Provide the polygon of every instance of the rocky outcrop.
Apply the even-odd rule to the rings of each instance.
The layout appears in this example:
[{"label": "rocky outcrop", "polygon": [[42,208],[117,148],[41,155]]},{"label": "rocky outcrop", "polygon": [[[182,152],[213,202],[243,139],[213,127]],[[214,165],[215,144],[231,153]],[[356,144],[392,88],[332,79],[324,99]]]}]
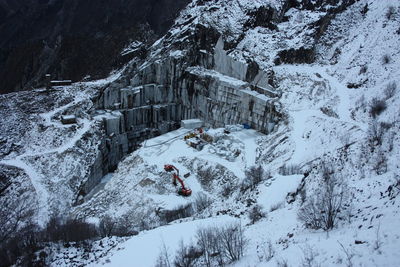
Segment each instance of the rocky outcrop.
[{"label": "rocky outcrop", "polygon": [[314,47],[306,48],[307,47],[302,47],[298,49],[295,49],[283,50],[278,53],[278,57],[276,58],[274,62],[276,65],[285,64],[300,64],[304,63],[309,64],[314,62],[315,58],[315,51]]}]

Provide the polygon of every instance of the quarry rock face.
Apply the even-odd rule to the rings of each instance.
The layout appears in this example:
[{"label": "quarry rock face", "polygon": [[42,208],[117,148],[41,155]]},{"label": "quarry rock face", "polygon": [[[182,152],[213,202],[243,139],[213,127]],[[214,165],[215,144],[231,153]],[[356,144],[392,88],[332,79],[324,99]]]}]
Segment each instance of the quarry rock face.
[{"label": "quarry rock face", "polygon": [[206,126],[217,127],[222,127],[228,124],[245,124],[264,133],[272,132],[275,126],[284,118],[277,101],[279,95],[268,83],[269,75],[258,68],[257,64],[253,62],[249,64],[237,61],[230,57],[224,49],[224,41],[214,30],[198,26],[191,37],[195,39],[194,45],[185,51],[172,49],[168,50],[169,56],[147,62],[142,65],[137,72],[127,74],[119,83],[111,85],[104,89],[97,100],[96,107],[98,109],[96,118],[104,122],[107,137],[108,155],[112,165],[117,164],[120,158],[137,148],[139,143],[152,136],[156,136],[178,128],[181,120],[198,118],[205,121]]}]

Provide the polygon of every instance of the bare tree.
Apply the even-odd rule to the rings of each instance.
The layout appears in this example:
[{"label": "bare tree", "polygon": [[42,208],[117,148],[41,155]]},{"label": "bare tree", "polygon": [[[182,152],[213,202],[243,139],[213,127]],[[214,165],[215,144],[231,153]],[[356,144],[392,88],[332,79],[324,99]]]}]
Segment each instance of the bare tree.
[{"label": "bare tree", "polygon": [[322,176],[322,185],[317,190],[313,196],[308,197],[306,201],[300,209],[298,213],[298,217],[305,225],[307,227],[314,229],[319,229],[330,230],[336,225],[338,216],[344,211],[346,201],[347,203],[349,190],[342,177],[335,173],[333,167],[328,166],[324,163],[321,164]]},{"label": "bare tree", "polygon": [[220,251],[221,250],[220,245],[218,241],[218,237],[216,234],[218,230],[216,227],[207,227],[209,228],[204,228],[197,230],[196,236],[197,240],[197,243],[200,249],[203,253],[203,258],[205,266],[209,267],[213,266],[213,261],[217,261],[222,264],[223,264],[223,262]]},{"label": "bare tree", "polygon": [[0,207],[1,205],[0,214],[0,244],[13,236],[13,234],[17,233],[19,229],[32,220],[35,212],[35,208],[32,204],[31,200],[25,194],[21,194],[19,199],[14,199],[10,196],[2,196],[0,199]]},{"label": "bare tree", "polygon": [[219,229],[218,237],[221,242],[222,252],[225,257],[231,262],[237,261],[244,255],[244,251],[246,247],[248,242],[244,236],[244,230],[240,223],[235,223]]}]

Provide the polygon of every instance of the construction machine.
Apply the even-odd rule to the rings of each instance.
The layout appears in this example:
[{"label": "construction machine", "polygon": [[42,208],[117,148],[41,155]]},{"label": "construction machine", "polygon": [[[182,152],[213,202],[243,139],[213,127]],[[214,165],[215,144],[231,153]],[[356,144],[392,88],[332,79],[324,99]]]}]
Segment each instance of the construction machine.
[{"label": "construction machine", "polygon": [[167,165],[164,165],[164,170],[168,172],[176,171],[173,174],[173,183],[176,187],[177,183],[177,181],[181,184],[181,188],[178,190],[178,194],[184,196],[190,196],[192,192],[192,190],[188,188],[186,188],[183,181],[179,176],[179,170],[174,166],[169,164],[165,164]]}]

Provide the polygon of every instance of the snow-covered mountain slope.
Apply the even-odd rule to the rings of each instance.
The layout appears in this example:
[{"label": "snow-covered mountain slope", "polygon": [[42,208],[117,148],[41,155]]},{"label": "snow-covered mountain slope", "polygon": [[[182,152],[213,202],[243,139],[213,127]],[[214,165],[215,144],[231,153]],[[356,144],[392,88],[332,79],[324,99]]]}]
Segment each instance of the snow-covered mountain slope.
[{"label": "snow-covered mountain slope", "polygon": [[[56,106],[53,113],[42,113],[42,119],[67,140],[56,146],[47,141],[34,146],[27,141],[20,152],[14,152],[3,158],[1,163],[25,170],[28,186],[43,185],[44,164],[52,164],[55,173],[65,168],[68,156],[79,148],[79,143],[85,140],[94,145],[82,150],[88,158],[99,149],[95,139],[118,140],[122,151],[131,144],[127,136],[136,134],[135,128],[157,129],[159,133],[169,132],[141,143],[140,148],[124,157],[115,172],[107,176],[89,192],[80,194],[70,189],[50,194],[64,195],[67,204],[54,206],[70,208],[69,216],[81,218],[96,222],[109,218],[125,226],[127,232],[137,234],[117,241],[104,238],[105,248],[96,243],[100,256],[86,258],[72,248],[63,252],[66,257],[55,254],[53,265],[75,265],[77,256],[83,265],[154,266],[160,255],[169,254],[171,265],[176,258],[186,258],[177,252],[181,244],[198,246],[198,229],[211,226],[222,227],[234,222],[240,223],[248,243],[241,259],[229,263],[240,266],[396,266],[399,255],[399,164],[399,91],[398,87],[400,54],[400,7],[397,1],[246,1],[206,1],[194,0],[180,15],[169,32],[153,45],[147,59],[129,63],[120,78],[102,86],[94,102],[97,109],[119,109],[99,112],[83,111],[94,116],[83,117],[75,128],[54,126],[54,115],[62,109],[78,105],[76,91],[69,89],[70,100]],[[199,151],[187,145],[183,138],[189,131],[182,128],[170,132],[171,122],[197,116],[202,118],[213,141],[208,143]],[[172,164],[180,170],[180,175],[193,192],[189,198],[176,195],[177,188],[171,184],[172,175],[163,169],[164,164]],[[81,139],[82,134],[95,131],[100,119],[106,121],[104,133]],[[165,119],[144,123],[150,104],[156,117]],[[257,165],[263,169],[262,179],[255,181],[250,177],[257,177]],[[71,198],[81,195],[76,206],[71,207]],[[200,256],[196,266],[204,266],[206,260]],[[251,124],[254,129],[243,129],[242,122]],[[85,99],[96,95],[87,83],[90,89]],[[30,159],[30,154],[43,166],[39,167]],[[331,222],[323,221],[329,214],[334,217]],[[254,211],[261,213],[258,220],[254,219]],[[61,183],[66,183],[61,176],[55,175]],[[45,205],[43,198],[38,198],[39,205]],[[257,114],[260,105],[265,113]],[[57,140],[55,134],[49,139]],[[42,160],[48,154],[50,159]]]},{"label": "snow-covered mountain slope", "polygon": [[[250,241],[246,256],[235,266],[275,266],[286,261],[291,266],[349,266],[349,264],[365,266],[395,266],[399,255],[397,250],[399,233],[395,226],[400,222],[398,198],[387,190],[396,182],[395,178],[398,174],[398,116],[397,111],[398,93],[391,95],[386,88],[398,80],[399,49],[398,26],[399,19],[397,3],[390,1],[359,1],[335,16],[317,43],[315,63],[305,65],[285,65],[273,67],[277,89],[283,93],[280,101],[289,117],[287,125],[283,124],[270,135],[258,138],[257,148],[253,150],[257,155],[257,163],[272,171],[273,180],[259,186],[255,198],[269,215],[254,225],[249,225],[246,216],[239,216],[246,227],[246,236]],[[288,203],[286,193],[294,191],[288,181],[294,181],[298,185],[300,181],[296,177],[278,175],[277,170],[285,164],[292,164],[308,174],[305,178],[306,196],[312,196],[321,185],[321,162],[332,164],[337,172],[346,182],[348,189],[348,217],[343,216],[336,227],[329,232],[308,230],[298,218],[299,209],[304,204],[298,195],[294,203]],[[136,264],[155,262],[157,253],[136,251],[135,242],[151,243],[160,247],[164,236],[169,238],[163,242],[175,251],[181,238],[187,243],[196,236],[192,229],[200,227],[202,219],[196,219],[189,231],[185,230],[189,222],[185,222],[181,231],[174,225],[141,233],[126,243],[124,252],[113,254],[110,264],[120,265],[128,262],[127,254]],[[220,2],[202,6],[196,6],[183,12],[181,17],[196,14],[194,10],[210,10],[197,18],[203,23],[211,23],[218,28],[232,31],[235,38],[235,32],[242,33],[240,12],[236,10],[240,4],[260,4],[256,1],[246,2],[233,2],[229,9],[223,9],[224,4]],[[254,31],[244,32],[245,37],[229,55],[239,60],[246,51],[243,46],[251,46],[250,39],[255,44],[249,53],[254,53],[256,61],[263,67],[269,66],[265,56],[260,51],[275,53],[267,37],[265,44],[259,41],[263,36],[262,31],[266,32],[265,36],[272,38],[271,30],[263,28],[255,35]],[[284,15],[294,18],[277,25],[280,33],[297,29],[287,24],[296,20],[297,27],[302,25],[299,21],[318,19],[318,12],[291,9]],[[163,163],[172,162],[179,165],[187,161],[176,156],[176,151],[185,151],[172,140],[169,150],[160,149],[160,155],[167,155],[160,160],[152,157],[159,164],[154,170],[159,171]],[[390,124],[382,133],[382,144],[378,144],[370,138],[378,121]],[[375,117],[371,116],[372,102],[375,97],[386,102],[387,108]],[[250,165],[237,162],[227,169],[234,170],[239,180],[244,178],[243,171]],[[265,262],[269,241],[275,252],[272,260]],[[218,210],[218,194],[207,192],[214,198],[212,208]],[[144,147],[134,154],[147,154],[148,148]],[[389,18],[389,7],[394,6],[395,13]],[[301,45],[307,43],[301,35],[291,34],[297,38],[302,38]],[[235,210],[240,211],[241,202],[237,202]],[[222,202],[228,207],[236,201]],[[211,155],[206,156],[210,160],[219,162]],[[151,192],[146,192],[144,198],[151,197]],[[127,177],[134,179],[135,174],[131,173]],[[222,14],[215,10],[229,10]],[[139,177],[144,178],[142,170]],[[188,181],[193,181],[191,175]]]},{"label": "snow-covered mountain slope", "polygon": [[[31,184],[28,188],[16,186],[15,190],[27,190],[31,192],[31,197],[39,203],[35,209],[38,214],[39,221],[42,225],[53,215],[69,208],[76,200],[77,195],[83,182],[82,177],[88,178],[91,166],[95,160],[102,134],[100,125],[91,119],[87,112],[93,105],[89,97],[94,94],[93,88],[82,84],[63,89],[59,88],[50,92],[42,90],[5,95],[1,97],[1,116],[2,150],[0,163],[3,170],[18,168],[29,178]],[[76,114],[79,118],[76,124],[64,125],[60,122],[63,114]],[[9,197],[21,200],[25,199],[12,192],[7,192]],[[19,175],[8,182],[18,186]]]},{"label": "snow-covered mountain slope", "polygon": [[[252,131],[246,130],[230,133],[230,141],[217,148],[207,145],[201,153],[186,146],[181,138],[185,131],[179,130],[145,142],[143,147],[122,162],[110,182],[105,185],[104,189],[83,205],[76,209],[76,213],[83,216],[107,213],[117,217],[128,210],[142,220],[133,223],[136,227],[151,228],[157,226],[157,212],[159,208],[170,209],[192,201],[174,195],[174,188],[169,185],[169,175],[162,172],[162,164],[173,163],[184,173],[191,173],[186,180],[195,194],[203,191],[213,200],[206,213],[192,215],[194,222],[186,219],[152,230],[145,230],[122,245],[123,251],[113,253],[108,263],[117,266],[130,265],[132,261],[139,265],[150,265],[155,262],[164,241],[172,255],[178,248],[180,239],[189,244],[195,236],[196,230],[209,224],[209,219],[201,219],[204,215],[213,217],[216,225],[223,224],[227,217],[218,217],[222,212],[239,217],[246,230],[245,234],[249,241],[248,249],[243,260],[237,262],[236,266],[274,266],[287,261],[290,266],[311,265],[330,266],[334,265],[395,266],[398,253],[396,249],[399,235],[395,225],[399,222],[397,198],[386,190],[394,183],[398,170],[398,137],[395,133],[399,127],[396,106],[398,94],[386,95],[385,88],[400,77],[397,68],[398,62],[398,14],[388,20],[387,13],[393,2],[371,2],[359,1],[335,17],[317,43],[315,64],[283,65],[273,67],[277,89],[283,93],[280,99],[289,120],[267,136],[247,136]],[[346,212],[347,216],[343,214],[336,227],[329,232],[308,230],[298,218],[299,211],[306,201],[297,194],[293,203],[289,193],[295,191],[301,183],[305,192],[304,199],[317,193],[321,184],[322,162],[333,165],[335,170],[345,181],[348,191]],[[242,33],[241,22],[245,20],[240,14],[237,3],[232,4],[232,12],[218,13],[220,9],[224,11],[224,3],[214,3],[210,6],[194,6],[182,13],[181,17],[196,15],[196,9],[203,10],[209,8],[210,12],[198,17],[200,23],[210,23],[219,30],[228,29],[233,33],[230,37],[235,38],[235,32]],[[227,182],[234,184],[245,179],[244,170],[256,163],[271,171],[272,178],[262,183],[254,193],[233,196],[225,200],[219,190]],[[263,43],[259,41],[264,35],[249,31],[229,55],[238,60],[246,52],[261,56],[254,59],[265,69],[271,61],[262,60],[260,51],[277,52],[270,42]],[[294,18],[277,25],[280,33],[297,29],[289,22],[301,25],[300,21],[318,20],[318,13],[291,9],[284,15]],[[202,179],[199,172],[205,165],[217,169],[218,163],[229,172],[213,175],[215,180],[211,187],[201,183]],[[251,226],[246,215],[249,208],[248,203],[261,205],[268,216]],[[383,144],[370,143],[373,121],[390,123],[383,135]],[[370,118],[371,102],[374,97],[386,100],[387,108],[378,117]],[[232,162],[214,154],[219,149],[229,149],[234,145],[243,152]],[[307,172],[302,183],[302,175],[287,176],[279,174],[279,170],[284,164],[296,166],[298,173]],[[248,51],[242,48],[252,40],[258,46]],[[269,243],[273,246],[274,257],[267,262]],[[253,1],[248,3],[240,2],[241,8],[261,4]],[[386,160],[384,170],[379,163],[382,152]],[[265,36],[272,37],[271,31],[264,28]],[[391,59],[385,64],[385,54]],[[301,46],[305,37],[299,36]],[[222,178],[227,179],[222,183],[217,182]],[[181,34],[181,29],[172,31]],[[229,19],[220,20],[221,16]]]}]

